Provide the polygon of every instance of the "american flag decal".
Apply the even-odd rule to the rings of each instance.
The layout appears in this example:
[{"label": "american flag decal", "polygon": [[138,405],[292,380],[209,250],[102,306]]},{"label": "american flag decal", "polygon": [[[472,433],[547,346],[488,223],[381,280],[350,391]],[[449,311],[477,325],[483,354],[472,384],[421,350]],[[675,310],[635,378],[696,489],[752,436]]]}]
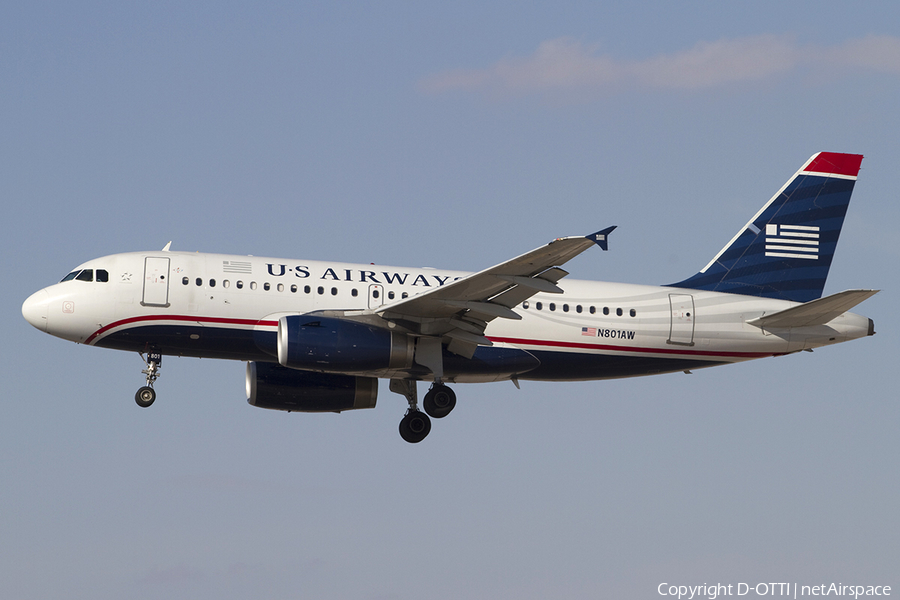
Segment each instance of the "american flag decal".
[{"label": "american flag decal", "polygon": [[586,336],[593,336],[591,337],[597,336],[597,330],[596,328],[588,327],[582,327],[582,331],[581,335]]},{"label": "american flag decal", "polygon": [[809,259],[817,260],[819,247],[819,227],[813,226],[766,224],[765,256],[769,257],[775,257]]},{"label": "american flag decal", "polygon": [[227,261],[223,261],[223,271],[227,273],[235,273],[252,274],[252,263],[247,261]]}]

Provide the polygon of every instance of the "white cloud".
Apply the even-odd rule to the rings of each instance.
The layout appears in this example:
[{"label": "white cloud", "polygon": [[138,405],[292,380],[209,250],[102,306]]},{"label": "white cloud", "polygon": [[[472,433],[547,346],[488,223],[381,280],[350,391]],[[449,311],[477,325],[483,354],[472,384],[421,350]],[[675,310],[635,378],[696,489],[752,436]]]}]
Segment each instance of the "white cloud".
[{"label": "white cloud", "polygon": [[828,66],[829,62],[835,66],[849,68],[862,69],[891,74],[900,74],[900,38],[889,36],[871,36],[850,40],[839,46],[825,50],[821,58],[822,66]]},{"label": "white cloud", "polygon": [[560,92],[586,94],[615,92],[630,88],[700,90],[741,82],[756,82],[804,69],[811,69],[827,73],[867,70],[900,75],[900,38],[885,36],[869,36],[829,47],[797,44],[790,36],[761,35],[701,43],[690,49],[634,61],[618,59],[599,52],[599,45],[585,44],[567,37],[542,42],[531,56],[519,58],[505,58],[484,69],[459,69],[433,75],[419,83],[423,91],[434,94],[460,90],[499,95],[522,95]]}]

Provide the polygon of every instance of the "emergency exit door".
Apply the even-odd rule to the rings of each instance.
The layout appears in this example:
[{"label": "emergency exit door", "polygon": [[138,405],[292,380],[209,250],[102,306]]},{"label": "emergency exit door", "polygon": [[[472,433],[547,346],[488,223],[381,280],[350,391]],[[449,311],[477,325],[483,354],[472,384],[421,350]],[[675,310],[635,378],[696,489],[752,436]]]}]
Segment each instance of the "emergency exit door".
[{"label": "emergency exit door", "polygon": [[169,306],[168,300],[169,258],[151,257],[145,257],[145,264],[143,286],[143,294],[141,304],[145,306],[160,306],[165,307]]},{"label": "emergency exit door", "polygon": [[370,284],[368,292],[368,309],[374,309],[378,308],[384,304],[384,289],[382,285],[378,284]]}]

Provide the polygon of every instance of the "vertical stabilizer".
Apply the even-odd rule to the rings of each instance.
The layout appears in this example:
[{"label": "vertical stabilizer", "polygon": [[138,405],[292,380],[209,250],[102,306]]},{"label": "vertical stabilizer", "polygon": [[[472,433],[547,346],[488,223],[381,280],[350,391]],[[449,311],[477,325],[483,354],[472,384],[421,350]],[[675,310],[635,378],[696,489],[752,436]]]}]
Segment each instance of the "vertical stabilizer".
[{"label": "vertical stabilizer", "polygon": [[802,167],[698,274],[670,286],[675,287],[742,294],[801,302],[807,302],[821,297],[863,155],[822,152],[812,156]]}]

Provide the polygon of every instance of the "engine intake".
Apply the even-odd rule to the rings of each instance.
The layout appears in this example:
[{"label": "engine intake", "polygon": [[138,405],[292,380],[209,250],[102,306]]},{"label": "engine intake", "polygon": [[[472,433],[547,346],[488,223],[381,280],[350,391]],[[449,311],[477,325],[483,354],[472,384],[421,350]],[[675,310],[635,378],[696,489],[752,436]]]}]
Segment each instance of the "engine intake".
[{"label": "engine intake", "polygon": [[375,408],[377,398],[378,380],[374,378],[293,370],[273,363],[251,362],[247,365],[246,388],[249,403],[254,406],[269,409],[303,412],[339,412],[347,410]]},{"label": "engine intake", "polygon": [[311,315],[292,315],[283,317],[279,321],[277,339],[277,350],[278,362],[285,367],[330,372],[361,372],[387,369],[408,368],[412,365],[414,354],[414,340],[405,334],[349,320]]}]

